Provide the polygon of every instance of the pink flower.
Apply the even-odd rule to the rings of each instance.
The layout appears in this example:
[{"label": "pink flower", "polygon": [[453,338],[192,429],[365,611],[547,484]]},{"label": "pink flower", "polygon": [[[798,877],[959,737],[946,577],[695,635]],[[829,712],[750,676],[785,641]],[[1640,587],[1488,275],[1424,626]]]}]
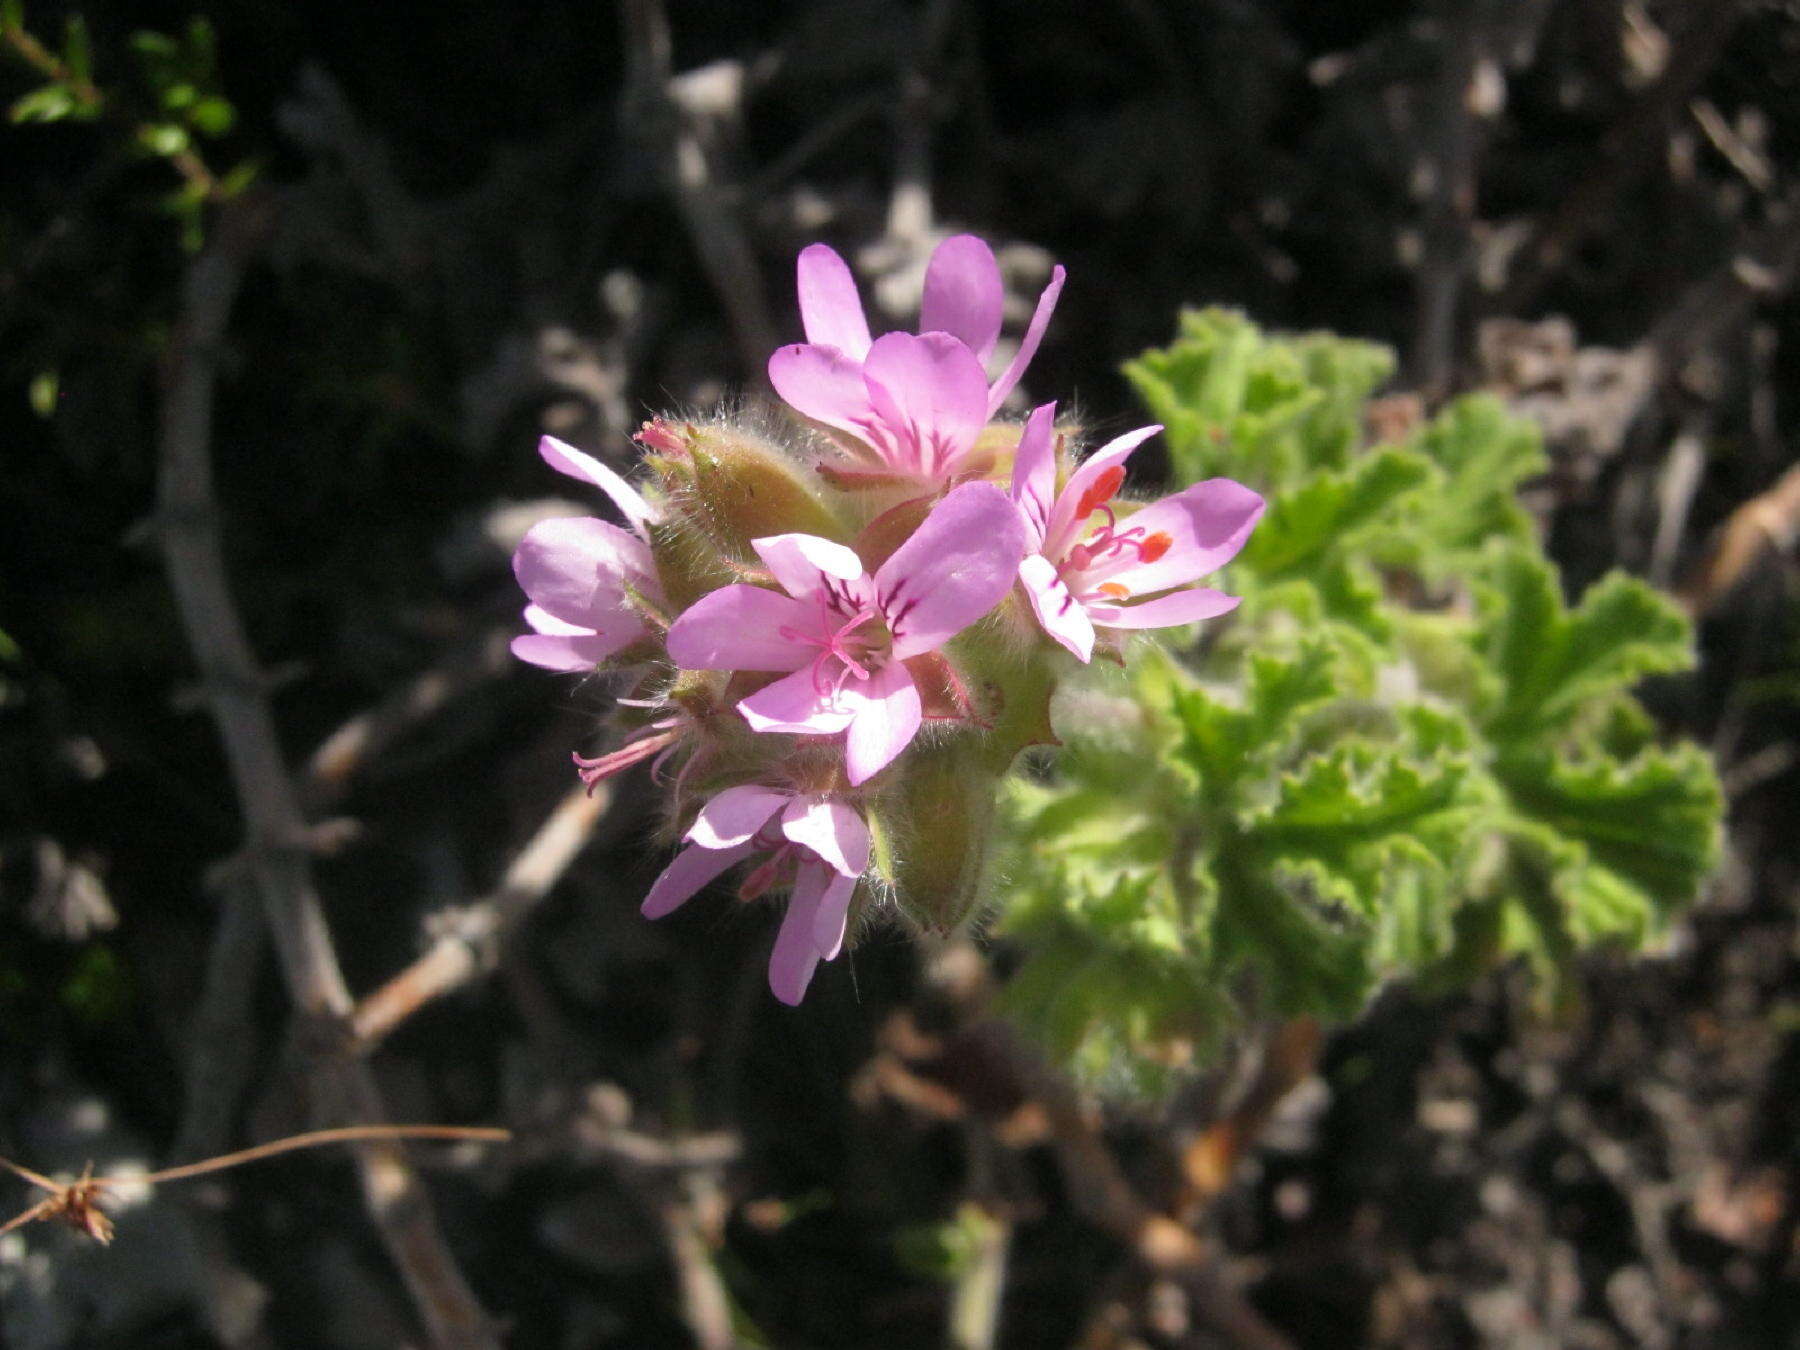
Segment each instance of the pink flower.
[{"label": "pink flower", "polygon": [[935,506],[906,542],[870,577],[852,549],[818,537],[795,533],[756,539],[753,546],[785,594],[756,585],[729,585],[704,596],[679,617],[666,635],[669,657],[683,668],[792,672],[737,704],[755,730],[814,735],[846,734],[845,765],[850,783],[861,784],[895,758],[913,738],[921,721],[921,696],[904,662],[933,651],[986,614],[1006,595],[1026,546],[1026,529],[1018,511],[995,484],[974,481],[955,488]]},{"label": "pink flower", "polygon": [[779,348],[770,358],[767,375],[779,395],[803,415],[850,434],[869,447],[878,466],[887,471],[938,483],[953,477],[981,431],[1016,384],[1039,345],[1064,282],[1064,269],[1056,266],[1014,358],[990,386],[986,370],[1001,328],[1004,292],[999,270],[989,246],[972,235],[958,235],[938,245],[927,266],[918,335],[894,332],[872,341],[853,276],[840,256],[825,244],[813,244],[801,252],[797,267],[800,308],[808,342]]},{"label": "pink flower", "polygon": [[529,530],[513,556],[514,574],[531,602],[523,613],[533,632],[513,639],[510,650],[520,659],[551,670],[587,671],[650,632],[633,594],[662,604],[662,594],[645,533],[655,511],[617,472],[548,435],[540,442],[540,454],[553,468],[596,485],[606,492],[631,525],[630,531],[592,517],[543,520]]},{"label": "pink flower", "polygon": [[1084,662],[1091,659],[1096,627],[1130,629],[1175,626],[1213,617],[1234,609],[1239,599],[1205,587],[1171,592],[1216,570],[1239,552],[1265,508],[1260,495],[1228,478],[1209,479],[1129,513],[1122,524],[1111,503],[1124,480],[1124,463],[1135,448],[1162,428],[1152,425],[1118,437],[1079,465],[1059,494],[1055,491],[1054,403],[1037,407],[1027,421],[1016,455],[1011,493],[1028,531],[1028,552],[1017,572],[1042,628]]},{"label": "pink flower", "polygon": [[656,880],[641,907],[646,918],[657,919],[671,912],[734,864],[760,852],[768,855],[739,888],[742,898],[752,899],[776,885],[792,885],[791,896],[771,954],[768,979],[774,996],[791,1006],[801,1002],[819,960],[833,960],[842,948],[850,899],[869,861],[870,837],[867,824],[855,807],[822,796],[763,786],[739,786],[721,792],[704,806],[685,837],[690,841]]}]

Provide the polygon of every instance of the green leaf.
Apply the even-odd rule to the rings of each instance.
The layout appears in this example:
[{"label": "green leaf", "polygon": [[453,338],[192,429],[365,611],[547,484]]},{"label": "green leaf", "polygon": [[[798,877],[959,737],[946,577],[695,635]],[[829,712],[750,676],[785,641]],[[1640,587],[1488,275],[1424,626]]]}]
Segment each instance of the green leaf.
[{"label": "green leaf", "polygon": [[1563,603],[1552,564],[1515,545],[1493,552],[1490,585],[1484,588],[1481,648],[1503,678],[1503,689],[1486,719],[1489,732],[1498,742],[1515,742],[1565,726],[1587,703],[1628,688],[1645,675],[1682,669],[1692,664],[1690,626],[1673,604],[1640,580],[1616,572],[1590,588],[1577,609],[1570,613]]},{"label": "green leaf", "polygon": [[24,30],[24,19],[23,0],[0,0],[0,32],[18,32]]},{"label": "green leaf", "polygon": [[191,144],[187,130],[175,123],[155,123],[142,126],[138,131],[138,142],[151,153],[163,157],[172,157],[188,150]]},{"label": "green leaf", "polygon": [[56,410],[60,387],[59,373],[53,370],[41,371],[32,378],[28,387],[28,397],[31,408],[38,417],[48,420]]},{"label": "green leaf", "polygon": [[72,91],[65,85],[58,83],[43,86],[24,95],[15,101],[9,109],[9,120],[16,124],[36,122],[47,123],[58,121],[70,116],[76,109],[77,101]]},{"label": "green leaf", "polygon": [[192,126],[202,135],[215,138],[227,135],[235,123],[235,109],[228,101],[218,95],[208,95],[195,102],[189,112],[188,119]]},{"label": "green leaf", "polygon": [[148,30],[140,30],[132,34],[129,40],[130,45],[140,57],[152,62],[172,62],[180,55],[180,44],[173,38],[165,34]]},{"label": "green leaf", "polygon": [[1263,580],[1275,580],[1309,569],[1357,531],[1376,522],[1405,493],[1425,482],[1431,470],[1427,462],[1413,453],[1388,448],[1360,457],[1349,470],[1316,474],[1304,487],[1276,498],[1241,555],[1241,563]]},{"label": "green leaf", "polygon": [[1663,910],[1690,899],[1716,862],[1722,794],[1708,758],[1697,747],[1686,745],[1670,750],[1648,750],[1627,764],[1601,756],[1575,763],[1541,750],[1502,763],[1500,773],[1517,811],[1584,845],[1592,859],[1643,888]]},{"label": "green leaf", "polygon": [[219,197],[228,200],[239,195],[257,179],[262,169],[261,161],[254,159],[246,159],[235,165],[219,179],[216,190]]},{"label": "green leaf", "polygon": [[1233,1021],[1304,1012],[1351,1017],[1385,978],[1403,974],[1440,987],[1523,954],[1553,991],[1566,989],[1575,956],[1598,941],[1640,947],[1698,890],[1715,861],[1721,798],[1706,755],[1692,747],[1658,748],[1656,727],[1630,692],[1640,677],[1688,663],[1689,626],[1670,603],[1636,579],[1608,577],[1571,609],[1519,503],[1519,485],[1544,467],[1538,432],[1486,396],[1458,399],[1400,445],[1367,446],[1367,398],[1393,369],[1385,349],[1325,336],[1268,337],[1240,314],[1211,309],[1182,314],[1178,339],[1125,368],[1167,433],[1177,482],[1223,473],[1264,490],[1271,508],[1224,583],[1245,601],[1181,658],[1138,646],[1127,676],[1088,672],[1056,694],[1055,727],[1067,745],[1051,777],[1009,789],[1000,926],[1023,956],[1005,1005],[1089,1082],[1122,1091],[1157,1090],[1190,1066]]}]

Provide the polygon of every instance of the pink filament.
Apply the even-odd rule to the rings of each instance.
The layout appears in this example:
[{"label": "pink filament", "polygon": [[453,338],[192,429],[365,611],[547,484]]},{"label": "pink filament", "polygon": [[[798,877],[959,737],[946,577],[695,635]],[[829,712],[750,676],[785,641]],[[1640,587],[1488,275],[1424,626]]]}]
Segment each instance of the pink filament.
[{"label": "pink filament", "polygon": [[[821,697],[835,697],[850,676],[866,682],[871,677],[871,671],[862,662],[867,662],[869,653],[866,647],[851,645],[859,640],[846,636],[881,612],[876,605],[865,603],[835,628],[831,626],[832,612],[822,590],[819,594],[820,616],[820,633],[804,633],[790,626],[779,627],[778,634],[788,641],[822,648],[811,666],[814,691]],[[825,662],[834,656],[845,665],[833,680],[827,676]]]}]

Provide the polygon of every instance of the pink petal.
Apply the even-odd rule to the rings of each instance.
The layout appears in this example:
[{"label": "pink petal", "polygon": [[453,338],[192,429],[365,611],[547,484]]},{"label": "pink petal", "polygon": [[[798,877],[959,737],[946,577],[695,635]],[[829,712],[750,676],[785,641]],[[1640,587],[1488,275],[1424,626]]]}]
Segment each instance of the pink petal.
[{"label": "pink petal", "polygon": [[1237,608],[1240,599],[1208,588],[1197,588],[1179,591],[1127,606],[1088,604],[1087,613],[1094,624],[1112,628],[1140,629],[1177,626],[1215,617]]},{"label": "pink petal", "polygon": [[1229,479],[1209,479],[1147,506],[1121,521],[1122,529],[1167,535],[1171,541],[1166,551],[1153,562],[1136,562],[1128,549],[1116,557],[1100,560],[1069,581],[1077,590],[1086,591],[1092,581],[1113,580],[1135,595],[1151,594],[1193,581],[1218,569],[1238,553],[1263,513],[1264,501],[1256,492]]},{"label": "pink petal", "polygon": [[834,700],[829,693],[820,693],[810,664],[738,702],[738,709],[753,730],[761,732],[820,735],[835,735],[849,726],[856,706],[847,693]]},{"label": "pink petal", "polygon": [[771,355],[767,369],[769,380],[778,395],[802,415],[868,440],[868,424],[875,418],[861,364],[834,346],[795,344],[779,348]]},{"label": "pink petal", "polygon": [[992,610],[1011,587],[1018,564],[1026,550],[1026,527],[1015,504],[994,483],[971,481],[952,490],[930,512],[908,540],[882,565],[875,577],[875,589],[892,633],[895,662],[932,650]]},{"label": "pink petal", "polygon": [[745,785],[727,789],[717,794],[704,805],[686,837],[701,847],[709,849],[725,849],[749,840],[792,798],[792,793],[757,785]]},{"label": "pink petal", "polygon": [[806,534],[794,533],[755,539],[751,544],[778,583],[797,599],[812,600],[828,579],[843,582],[859,582],[865,575],[863,564],[855,552],[844,545]]},{"label": "pink petal", "polygon": [[513,655],[523,661],[545,669],[563,672],[586,672],[611,656],[622,644],[591,633],[584,636],[531,634],[514,637],[509,645]]},{"label": "pink petal", "polygon": [[801,251],[797,264],[798,297],[803,325],[809,343],[833,346],[855,361],[864,358],[871,344],[870,333],[855,281],[845,261],[826,244],[816,243]]},{"label": "pink petal", "polygon": [[626,608],[623,589],[628,579],[634,583],[653,565],[645,543],[618,527],[591,517],[541,520],[527,532],[514,554],[513,569],[521,587],[536,606],[566,621],[597,628]]},{"label": "pink petal", "polygon": [[743,583],[716,589],[691,605],[671,626],[665,638],[670,659],[683,669],[790,671],[807,664],[815,649],[780,635],[784,627],[809,634],[819,627],[818,608],[772,590]]},{"label": "pink petal", "polygon": [[1044,631],[1084,663],[1090,661],[1095,635],[1087,613],[1073,598],[1049,561],[1040,555],[1034,554],[1026,557],[1019,565],[1018,575],[1032,609]]},{"label": "pink petal", "polygon": [[1016,451],[1011,486],[1011,496],[1020,509],[1028,526],[1027,546],[1034,549],[1044,542],[1055,494],[1056,462],[1053,425],[1056,405],[1052,402],[1038,406],[1028,417]]},{"label": "pink petal", "polygon": [[1109,442],[1078,466],[1057,498],[1047,529],[1043,551],[1047,557],[1059,560],[1065,556],[1069,548],[1080,540],[1087,518],[1074,515],[1080,500],[1106,470],[1123,465],[1138,446],[1163,429],[1159,423],[1123,434]]},{"label": "pink petal", "polygon": [[988,395],[986,416],[991,417],[1005,401],[1035,355],[1061,292],[1066,276],[1065,269],[1058,265],[1053,270],[1051,280],[1041,294],[1026,333],[1017,352],[1005,371],[992,387]]},{"label": "pink petal", "polygon": [[673,911],[722,873],[754,851],[751,844],[746,843],[718,851],[691,844],[681,850],[654,882],[641,907],[644,918],[658,919]]},{"label": "pink petal", "polygon": [[598,487],[608,495],[638,535],[644,536],[647,525],[656,519],[655,508],[644,498],[619,474],[598,460],[551,436],[545,436],[540,439],[539,454],[553,468],[563,473],[586,481]]},{"label": "pink petal", "polygon": [[934,251],[926,269],[919,332],[941,331],[961,340],[984,364],[991,355],[1003,320],[1004,290],[999,270],[989,245],[975,236],[964,234],[943,241]]},{"label": "pink petal", "polygon": [[846,774],[851,785],[861,785],[888,764],[910,743],[919,728],[922,714],[920,696],[908,670],[897,658],[856,691],[860,698],[846,738],[845,757]]},{"label": "pink petal", "polygon": [[927,477],[949,473],[986,425],[986,377],[979,359],[962,341],[943,333],[933,332],[917,335],[895,332],[876,339],[864,363],[863,373],[871,406],[909,462],[894,465]]},{"label": "pink petal", "polygon": [[862,874],[868,866],[870,847],[869,828],[859,811],[845,803],[810,797],[797,797],[789,803],[782,816],[782,831],[787,838],[807,848],[842,875],[854,877]]},{"label": "pink petal", "polygon": [[830,873],[822,867],[801,866],[771,952],[769,971],[770,989],[777,999],[790,1006],[797,1006],[803,998],[818,963],[820,955],[813,934],[819,904]]},{"label": "pink petal", "polygon": [[815,912],[812,937],[819,955],[826,961],[834,960],[841,950],[847,927],[847,911],[857,884],[857,878],[840,875],[831,875],[830,881],[823,894]]},{"label": "pink petal", "polygon": [[590,626],[569,623],[534,605],[528,605],[523,616],[535,633],[513,638],[510,647],[515,657],[544,668],[562,671],[587,671],[645,634],[649,629],[635,614],[622,610],[619,622],[603,633]]}]

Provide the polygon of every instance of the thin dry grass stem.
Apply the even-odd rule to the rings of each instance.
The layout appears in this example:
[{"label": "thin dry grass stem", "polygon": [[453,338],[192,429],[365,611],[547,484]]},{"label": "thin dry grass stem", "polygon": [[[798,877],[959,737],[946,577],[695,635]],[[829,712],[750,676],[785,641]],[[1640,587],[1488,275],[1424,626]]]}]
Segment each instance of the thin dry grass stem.
[{"label": "thin dry grass stem", "polygon": [[0,1166],[51,1194],[0,1226],[0,1236],[37,1220],[59,1219],[103,1245],[113,1239],[113,1224],[100,1206],[110,1187],[122,1184],[154,1185],[221,1171],[282,1154],[334,1144],[418,1139],[505,1143],[511,1139],[511,1132],[501,1128],[427,1125],[372,1125],[325,1129],[279,1139],[209,1159],[130,1177],[93,1176],[91,1161],[76,1180],[66,1185],[0,1156]]}]

